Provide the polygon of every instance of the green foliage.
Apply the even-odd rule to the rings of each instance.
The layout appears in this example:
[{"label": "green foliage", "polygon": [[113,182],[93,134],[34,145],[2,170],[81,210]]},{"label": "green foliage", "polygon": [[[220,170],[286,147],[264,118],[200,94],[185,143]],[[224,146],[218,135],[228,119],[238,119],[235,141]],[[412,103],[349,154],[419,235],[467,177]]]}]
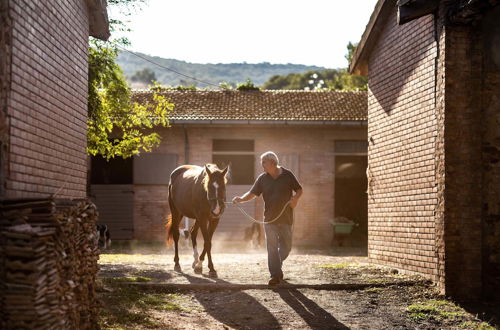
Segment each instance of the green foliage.
[{"label": "green foliage", "polygon": [[257,85],[256,87],[253,82],[252,82],[248,77],[246,81],[247,82],[238,84],[236,88],[239,91],[260,91],[260,89]]},{"label": "green foliage", "polygon": [[128,276],[126,277],[114,277],[109,279],[110,282],[115,282],[119,283],[124,282],[148,282],[152,281],[152,278],[141,276]]},{"label": "green foliage", "polygon": [[274,76],[262,86],[263,89],[276,90],[317,90],[321,89],[344,90],[367,90],[367,77],[349,75],[346,69],[327,69],[329,70],[313,71],[309,71],[302,74],[294,73],[283,76]]},{"label": "green foliage", "polygon": [[156,76],[154,72],[148,67],[146,67],[141,70],[136,71],[130,78],[131,81],[136,82],[141,82],[147,84],[154,83],[152,82],[156,81]]},{"label": "green foliage", "polygon": [[111,48],[100,42],[92,41],[89,50],[89,74],[88,121],[88,139],[87,152],[92,155],[100,155],[108,160],[116,156],[126,158],[138,154],[141,150],[149,151],[160,143],[160,136],[156,133],[145,134],[144,130],[156,126],[168,126],[168,115],[173,109],[173,105],[160,95],[154,94],[152,103],[141,104],[131,103],[131,93],[120,67],[115,63],[116,55],[116,49]]},{"label": "green foliage", "polygon": [[[243,82],[249,77],[255,85],[260,86],[267,81],[271,77],[277,75],[286,75],[290,73],[303,73],[309,71],[320,71],[326,69],[321,67],[291,64],[273,64],[265,63],[251,64],[247,63],[215,64],[206,64],[190,63],[178,60],[155,57],[140,53],[139,54],[143,57],[162,65],[197,78],[198,79],[215,84],[225,82],[235,88],[237,83]],[[155,73],[158,82],[165,86],[194,85],[198,87],[216,89],[212,86],[206,86],[198,82],[189,80],[178,75],[172,72],[155,67],[150,67]],[[119,52],[117,62],[120,66],[128,79],[137,71],[149,65],[145,60],[127,52]]]},{"label": "green foliage", "polygon": [[462,308],[455,305],[451,302],[444,300],[430,300],[420,303],[412,304],[405,309],[409,315],[409,317],[415,320],[425,320],[434,319],[438,320],[451,319],[461,318],[465,317],[465,313]]},{"label": "green foliage", "polygon": [[347,263],[340,263],[338,264],[329,264],[319,265],[316,267],[321,268],[325,268],[342,269],[347,268],[355,266],[355,265]]},{"label": "green foliage", "polygon": [[352,75],[345,69],[339,69],[339,74],[332,79],[327,81],[328,88],[335,90],[367,90],[367,77],[363,76],[356,75]]},{"label": "green foliage", "polygon": [[[160,143],[160,136],[156,133],[146,133],[146,129],[151,129],[156,126],[168,126],[168,114],[173,111],[173,104],[169,103],[165,98],[157,94],[153,94],[153,102],[145,104],[139,104],[131,102],[131,92],[121,69],[116,62],[118,45],[128,45],[129,41],[125,38],[120,38],[107,43],[91,38],[89,42],[88,116],[87,127],[87,152],[94,156],[99,155],[108,160],[114,157],[128,158],[143,151],[150,151]],[[120,13],[128,17],[146,0],[109,0],[108,5],[117,7]],[[110,28],[112,32],[128,30],[124,22],[110,18]]]},{"label": "green foliage", "polygon": [[354,43],[349,42],[347,46],[348,53],[345,56],[348,62],[348,67],[351,64],[353,55],[358,45],[358,43],[352,44]]},{"label": "green foliage", "polygon": [[[361,76],[351,75],[347,69],[342,68],[340,69],[313,70],[302,73],[292,73],[284,76],[282,75],[275,75],[263,84],[263,89],[278,90],[318,90],[322,89],[341,90],[367,90],[367,77]],[[350,64],[352,57],[357,45],[349,42],[347,46],[348,53],[345,56],[349,63]]]},{"label": "green foliage", "polygon": [[185,86],[182,85],[178,86],[164,86],[160,85],[157,81],[153,81],[153,84],[149,89],[154,92],[159,92],[176,90],[179,91],[192,91],[201,90],[194,86],[195,85]]},{"label": "green foliage", "polygon": [[219,87],[225,90],[231,90],[235,88],[237,86],[233,83],[223,82],[220,82],[219,85]]},{"label": "green foliage", "polygon": [[128,286],[122,286],[116,281],[104,281],[112,287],[112,292],[105,292],[100,295],[100,299],[104,302],[100,312],[100,324],[102,328],[128,328],[160,328],[163,324],[152,316],[156,310],[162,312],[171,311],[185,311],[178,303],[183,298],[177,294],[159,293],[144,291],[139,288]]}]

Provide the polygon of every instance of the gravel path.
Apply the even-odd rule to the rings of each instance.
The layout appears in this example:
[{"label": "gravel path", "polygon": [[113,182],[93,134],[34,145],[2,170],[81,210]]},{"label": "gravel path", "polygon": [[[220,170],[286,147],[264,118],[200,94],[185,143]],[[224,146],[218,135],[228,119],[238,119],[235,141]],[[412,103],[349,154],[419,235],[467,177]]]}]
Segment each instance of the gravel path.
[{"label": "gravel path", "polygon": [[[260,251],[254,253],[241,254],[229,253],[214,253],[214,264],[218,272],[218,278],[209,278],[206,263],[202,275],[195,275],[191,267],[192,255],[180,255],[181,272],[173,272],[173,253],[160,254],[102,254],[100,262],[101,270],[99,276],[107,284],[119,279],[122,286],[126,285],[142,292],[169,294],[180,309],[175,311],[152,311],[148,314],[154,325],[149,326],[139,323],[130,328],[219,329],[390,329],[447,328],[446,323],[429,320],[420,321],[410,318],[406,309],[412,302],[427,298],[436,297],[432,287],[421,278],[400,275],[394,270],[377,268],[369,265],[365,256],[335,256],[316,253],[293,252],[284,264],[285,284],[277,287],[268,287],[267,255]],[[115,287],[111,287],[106,294],[111,295]]]}]

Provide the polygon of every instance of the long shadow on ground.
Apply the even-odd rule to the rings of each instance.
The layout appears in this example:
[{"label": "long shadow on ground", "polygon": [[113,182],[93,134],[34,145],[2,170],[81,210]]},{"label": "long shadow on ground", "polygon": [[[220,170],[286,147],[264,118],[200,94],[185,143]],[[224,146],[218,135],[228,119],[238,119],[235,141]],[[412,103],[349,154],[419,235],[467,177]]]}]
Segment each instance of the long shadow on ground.
[{"label": "long shadow on ground", "polygon": [[313,329],[350,329],[341,323],[329,313],[320,307],[313,301],[308,298],[296,289],[277,289],[275,290],[288,305],[295,310],[298,315]]},{"label": "long shadow on ground", "polygon": [[500,300],[482,300],[484,301],[468,302],[459,304],[468,312],[476,316],[481,320],[488,323],[493,326],[497,329],[500,329]]},{"label": "long shadow on ground", "polygon": [[[279,322],[267,308],[261,304],[254,298],[246,293],[241,291],[227,291],[218,291],[217,294],[209,291],[193,291],[196,298],[203,307],[207,313],[220,322],[228,326],[238,329],[281,329]],[[200,283],[213,284],[214,280],[192,276],[183,272],[182,275],[191,283]],[[225,284],[232,284],[229,282],[218,279],[215,282]]]},{"label": "long shadow on ground", "polygon": [[168,281],[173,276],[167,271],[153,267],[145,268],[148,265],[141,265],[140,267],[136,267],[125,264],[106,264],[104,265],[100,265],[100,270],[98,276],[105,278],[123,277],[132,276],[142,276],[154,279],[160,279],[163,281]]}]

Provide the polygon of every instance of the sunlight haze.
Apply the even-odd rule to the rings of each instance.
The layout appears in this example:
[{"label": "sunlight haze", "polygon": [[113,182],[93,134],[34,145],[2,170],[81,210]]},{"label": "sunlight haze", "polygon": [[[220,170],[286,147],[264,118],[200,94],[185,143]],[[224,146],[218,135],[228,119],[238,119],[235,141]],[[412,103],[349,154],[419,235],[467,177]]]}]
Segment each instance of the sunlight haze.
[{"label": "sunlight haze", "polygon": [[330,0],[292,1],[278,0],[257,0],[250,2],[227,0],[203,1],[195,0],[179,1],[149,0],[140,10],[129,18],[129,26],[133,31],[126,34],[132,43],[128,49],[150,55],[181,60],[194,63],[252,63],[269,62],[275,64],[284,64],[289,63],[322,66],[328,68],[347,67],[345,56],[347,43],[359,41],[376,3],[376,0],[358,0],[346,1]]}]

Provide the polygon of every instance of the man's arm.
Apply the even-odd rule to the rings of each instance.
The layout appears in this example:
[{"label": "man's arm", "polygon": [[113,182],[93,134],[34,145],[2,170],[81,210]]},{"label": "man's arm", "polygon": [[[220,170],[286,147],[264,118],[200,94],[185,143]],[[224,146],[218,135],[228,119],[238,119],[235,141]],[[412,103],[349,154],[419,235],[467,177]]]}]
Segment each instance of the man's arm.
[{"label": "man's arm", "polygon": [[257,196],[249,191],[244,194],[245,195],[239,196],[235,196],[232,200],[233,203],[237,203],[249,201],[257,197]]},{"label": "man's arm", "polygon": [[290,200],[290,206],[291,208],[295,208],[297,205],[298,201],[302,195],[303,193],[303,189],[298,189],[295,193]]}]

